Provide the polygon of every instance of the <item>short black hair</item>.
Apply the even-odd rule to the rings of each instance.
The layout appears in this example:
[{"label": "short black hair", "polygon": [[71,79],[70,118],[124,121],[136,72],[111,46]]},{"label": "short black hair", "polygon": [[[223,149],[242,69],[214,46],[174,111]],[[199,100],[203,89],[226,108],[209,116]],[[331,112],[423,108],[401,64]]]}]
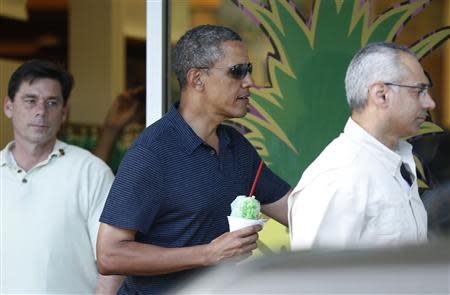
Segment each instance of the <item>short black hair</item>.
[{"label": "short black hair", "polygon": [[208,68],[214,65],[219,59],[223,57],[223,52],[221,48],[222,43],[229,41],[243,41],[239,34],[226,27],[213,25],[200,25],[188,31],[179,39],[174,48],[173,53],[173,61],[172,65],[181,89],[182,91],[186,84],[187,72],[192,68]]},{"label": "short black hair", "polygon": [[61,87],[64,103],[66,105],[72,89],[73,88],[74,80],[72,75],[64,69],[56,64],[46,60],[33,59],[23,63],[20,67],[15,70],[10,79],[8,85],[8,95],[12,102],[21,84],[26,81],[30,83],[37,79],[41,79],[46,78],[58,81]]}]

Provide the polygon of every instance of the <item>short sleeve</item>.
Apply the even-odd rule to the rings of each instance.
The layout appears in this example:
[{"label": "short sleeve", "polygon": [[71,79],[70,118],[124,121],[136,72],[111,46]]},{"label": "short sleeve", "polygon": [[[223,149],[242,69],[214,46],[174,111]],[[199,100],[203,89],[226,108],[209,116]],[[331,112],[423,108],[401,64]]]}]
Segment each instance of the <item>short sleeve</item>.
[{"label": "short sleeve", "polygon": [[94,255],[96,254],[96,243],[99,226],[99,218],[104,207],[105,201],[110,189],[114,179],[114,175],[108,166],[98,160],[98,165],[91,165],[89,173],[90,177],[88,178],[91,180],[88,194],[89,200],[88,229]]},{"label": "short sleeve", "polygon": [[131,147],[125,156],[121,164],[107,199],[100,221],[119,228],[135,230],[145,234],[149,229],[154,220],[161,205],[163,192],[162,191],[163,176],[161,170],[161,164],[154,152],[141,145],[138,144]]}]

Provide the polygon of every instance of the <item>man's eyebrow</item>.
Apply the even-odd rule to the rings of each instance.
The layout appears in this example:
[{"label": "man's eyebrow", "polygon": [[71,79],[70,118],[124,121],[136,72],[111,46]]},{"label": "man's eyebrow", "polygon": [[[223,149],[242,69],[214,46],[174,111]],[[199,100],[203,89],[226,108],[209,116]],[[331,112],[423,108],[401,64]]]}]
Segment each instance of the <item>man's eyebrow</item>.
[{"label": "man's eyebrow", "polygon": [[[40,95],[38,95],[34,93],[24,93],[22,97],[31,97],[36,98]],[[56,95],[57,96],[50,96],[45,99],[62,99],[60,100],[64,99],[60,96]]]},{"label": "man's eyebrow", "polygon": [[63,100],[63,98],[59,96],[51,96],[47,98],[47,100],[54,99],[59,100]]},{"label": "man's eyebrow", "polygon": [[36,98],[39,96],[33,93],[24,93],[23,97],[22,95],[23,98],[27,97]]}]

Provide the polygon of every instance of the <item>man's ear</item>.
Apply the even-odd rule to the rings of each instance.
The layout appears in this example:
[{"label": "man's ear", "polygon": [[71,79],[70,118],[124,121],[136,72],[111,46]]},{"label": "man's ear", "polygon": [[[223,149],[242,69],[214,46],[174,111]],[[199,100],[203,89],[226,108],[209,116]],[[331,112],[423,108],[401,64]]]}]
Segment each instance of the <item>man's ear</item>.
[{"label": "man's ear", "polygon": [[203,76],[203,71],[200,69],[195,68],[191,68],[187,73],[187,83],[188,87],[190,87],[200,91],[201,89],[202,91],[204,86],[202,78]]},{"label": "man's ear", "polygon": [[371,103],[378,107],[384,108],[388,106],[388,104],[387,87],[382,83],[380,81],[369,86],[368,93],[368,97],[369,103]]},{"label": "man's ear", "polygon": [[9,96],[5,96],[4,101],[4,112],[6,116],[10,119],[12,118],[12,115],[13,103],[10,98]]}]

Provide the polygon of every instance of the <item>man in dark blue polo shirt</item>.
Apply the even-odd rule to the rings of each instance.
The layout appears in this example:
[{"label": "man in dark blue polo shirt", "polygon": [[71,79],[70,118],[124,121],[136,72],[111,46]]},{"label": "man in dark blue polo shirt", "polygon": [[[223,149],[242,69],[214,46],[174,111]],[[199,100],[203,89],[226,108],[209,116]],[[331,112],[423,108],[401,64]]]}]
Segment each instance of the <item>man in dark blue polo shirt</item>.
[{"label": "man in dark blue polo shirt", "polygon": [[[102,274],[122,274],[128,276],[118,294],[152,294],[165,292],[176,285],[195,269],[212,265],[230,257],[247,257],[255,247],[261,226],[253,226],[229,233],[227,217],[230,213],[230,204],[236,196],[248,194],[261,159],[256,151],[242,135],[231,127],[221,124],[226,119],[246,116],[249,100],[249,89],[253,84],[247,50],[239,35],[227,28],[207,25],[189,30],[178,42],[174,50],[173,64],[181,89],[181,98],[164,117],[146,129],[130,148],[120,166],[100,220],[101,224],[98,239],[98,268]],[[290,191],[290,186],[264,166],[254,194],[261,203],[263,213],[287,225],[287,197]]]}]

